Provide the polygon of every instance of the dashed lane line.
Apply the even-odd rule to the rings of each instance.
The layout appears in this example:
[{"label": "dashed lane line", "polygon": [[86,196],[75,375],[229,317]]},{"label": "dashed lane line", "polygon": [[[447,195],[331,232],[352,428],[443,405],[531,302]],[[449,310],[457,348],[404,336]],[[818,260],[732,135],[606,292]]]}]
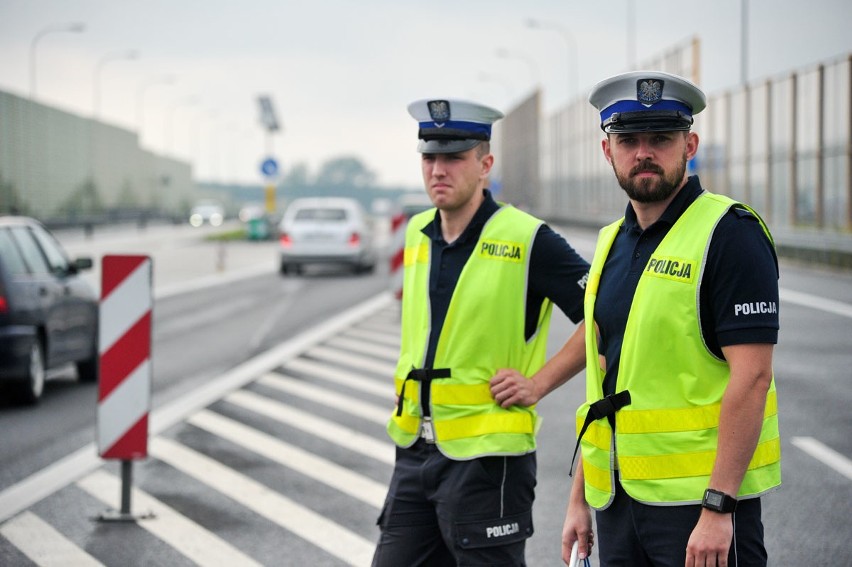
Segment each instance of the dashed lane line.
[{"label": "dashed lane line", "polygon": [[803,451],[851,480],[852,480],[852,462],[844,456],[812,437],[792,437],[791,443]]},{"label": "dashed lane line", "polygon": [[288,498],[200,453],[164,438],[157,438],[152,441],[152,452],[155,457],[236,501],[242,505],[350,565],[370,565],[375,545],[361,536]]},{"label": "dashed lane line", "polygon": [[[236,548],[159,500],[138,488],[132,488],[130,497],[138,509],[150,510],[154,514],[154,518],[137,521],[136,525],[151,533],[199,566],[218,566],[237,565],[249,567],[260,566],[260,564]],[[108,505],[114,505],[116,495],[120,494],[121,487],[119,479],[103,470],[99,470],[78,481],[77,486]]]},{"label": "dashed lane line", "polygon": [[65,567],[72,565],[79,567],[94,567],[104,565],[98,561],[60,533],[49,524],[31,512],[27,511],[0,526],[0,534],[8,540],[33,562],[40,567]]},{"label": "dashed lane line", "polygon": [[188,418],[188,422],[217,436],[256,453],[283,466],[313,479],[378,509],[382,506],[386,492],[386,485],[375,481],[333,462],[253,428],[211,411],[203,410]]},{"label": "dashed lane line", "polygon": [[852,318],[852,305],[838,301],[824,298],[801,292],[780,288],[779,295],[781,300],[807,307],[850,318]]}]

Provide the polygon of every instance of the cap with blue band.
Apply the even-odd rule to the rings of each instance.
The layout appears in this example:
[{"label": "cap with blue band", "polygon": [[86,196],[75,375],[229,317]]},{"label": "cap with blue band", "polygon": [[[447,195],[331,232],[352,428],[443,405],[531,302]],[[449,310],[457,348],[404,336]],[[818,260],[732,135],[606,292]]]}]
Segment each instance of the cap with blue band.
[{"label": "cap with blue band", "polygon": [[592,89],[588,101],[600,111],[601,127],[606,133],[623,133],[632,132],[689,130],[693,123],[693,117],[706,107],[706,98],[703,92],[691,82],[676,75],[655,71],[635,71],[614,76],[599,83]]},{"label": "cap with blue band", "polygon": [[504,116],[500,111],[477,103],[454,99],[424,99],[411,103],[408,107],[409,114],[418,121],[419,127],[418,136],[419,140],[418,151],[422,153],[455,153],[465,151],[491,139],[492,124]]}]

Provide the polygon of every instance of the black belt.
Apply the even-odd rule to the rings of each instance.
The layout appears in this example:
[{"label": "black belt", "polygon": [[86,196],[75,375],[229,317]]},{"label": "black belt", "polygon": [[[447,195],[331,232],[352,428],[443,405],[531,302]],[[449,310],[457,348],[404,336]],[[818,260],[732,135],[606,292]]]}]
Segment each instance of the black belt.
[{"label": "black belt", "polygon": [[602,418],[612,416],[617,411],[630,404],[631,398],[628,389],[618,393],[609,395],[591,404],[583,425],[577,439],[572,458],[571,466],[569,469],[569,476],[573,476],[573,472],[574,464],[581,439],[592,422]]},{"label": "black belt", "polygon": [[420,369],[412,369],[408,374],[403,382],[399,396],[398,406],[396,415],[401,417],[404,398],[404,393],[407,382],[410,380],[427,383],[434,379],[448,378],[451,377],[451,370],[448,368],[440,368],[436,369],[430,368],[424,368]]}]

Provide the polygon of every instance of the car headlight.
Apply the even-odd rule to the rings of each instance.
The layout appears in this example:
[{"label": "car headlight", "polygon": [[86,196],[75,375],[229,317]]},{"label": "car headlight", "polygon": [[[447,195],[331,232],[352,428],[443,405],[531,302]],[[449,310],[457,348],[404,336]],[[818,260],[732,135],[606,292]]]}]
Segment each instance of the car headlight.
[{"label": "car headlight", "polygon": [[223,221],[223,217],[222,215],[217,213],[213,213],[210,217],[210,224],[213,226],[219,226],[221,225]]},{"label": "car headlight", "polygon": [[197,213],[191,215],[189,221],[192,226],[196,227],[200,227],[203,223],[203,219],[201,215]]}]

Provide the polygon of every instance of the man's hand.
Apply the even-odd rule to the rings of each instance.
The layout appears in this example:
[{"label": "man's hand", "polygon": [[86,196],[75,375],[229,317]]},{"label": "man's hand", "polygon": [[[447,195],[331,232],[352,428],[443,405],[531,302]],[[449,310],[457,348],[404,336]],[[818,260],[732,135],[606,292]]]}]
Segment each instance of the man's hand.
[{"label": "man's hand", "polygon": [[562,558],[564,563],[569,564],[572,549],[574,542],[578,542],[578,557],[582,559],[590,557],[594,541],[594,536],[591,509],[585,500],[584,491],[584,472],[581,454],[572,486],[562,533]]},{"label": "man's hand", "polygon": [[722,514],[707,510],[702,510],[697,525],[690,536],[687,548],[686,567],[710,565],[724,567],[728,566],[729,549],[733,539],[733,522],[731,514]]},{"label": "man's hand", "polygon": [[490,387],[492,395],[497,403],[504,408],[508,408],[514,405],[531,406],[537,403],[543,395],[536,390],[536,383],[532,380],[527,378],[514,369],[501,369],[490,379]]}]

